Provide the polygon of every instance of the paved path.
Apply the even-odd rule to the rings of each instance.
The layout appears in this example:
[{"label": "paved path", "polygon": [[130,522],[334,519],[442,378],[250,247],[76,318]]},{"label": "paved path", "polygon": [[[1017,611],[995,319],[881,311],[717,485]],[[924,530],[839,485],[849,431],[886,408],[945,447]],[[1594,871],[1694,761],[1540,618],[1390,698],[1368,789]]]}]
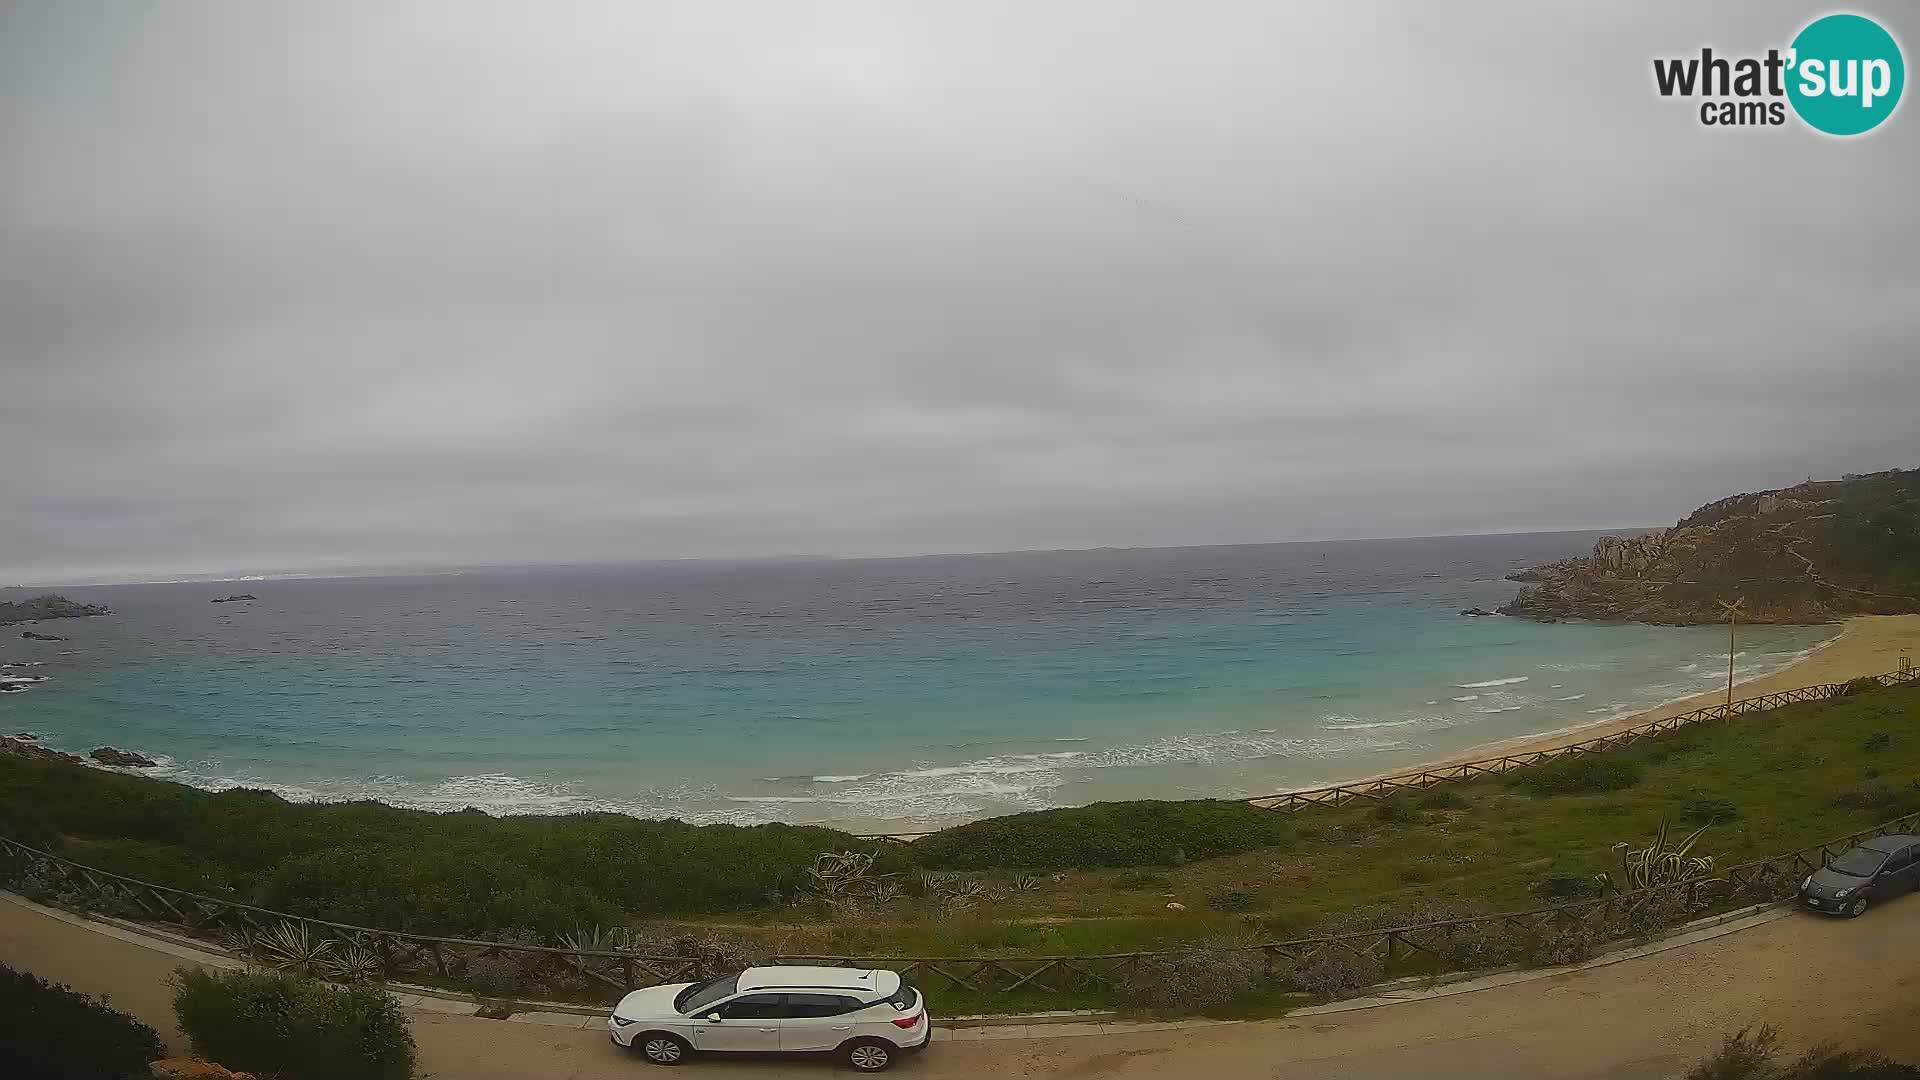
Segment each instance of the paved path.
[{"label": "paved path", "polygon": [[[1647,1080],[1678,1076],[1726,1032],[1747,1024],[1774,1022],[1794,1045],[1829,1038],[1920,1060],[1920,899],[1909,897],[1850,922],[1795,914],[1736,933],[1597,968],[1451,996],[1357,1011],[1207,1028],[1035,1040],[995,1037],[941,1043],[895,1073],[926,1080],[1164,1078],[1367,1080],[1385,1077],[1480,1080],[1493,1075],[1568,1080]],[[414,1027],[424,1073],[436,1080],[646,1080],[661,1073],[610,1048],[601,1029],[568,1029],[439,1013],[415,1013]],[[175,1038],[164,980],[179,958],[0,900],[0,960],[102,995]],[[840,1075],[830,1063],[802,1060],[697,1061],[685,1074],[703,1080],[749,1080]]]}]

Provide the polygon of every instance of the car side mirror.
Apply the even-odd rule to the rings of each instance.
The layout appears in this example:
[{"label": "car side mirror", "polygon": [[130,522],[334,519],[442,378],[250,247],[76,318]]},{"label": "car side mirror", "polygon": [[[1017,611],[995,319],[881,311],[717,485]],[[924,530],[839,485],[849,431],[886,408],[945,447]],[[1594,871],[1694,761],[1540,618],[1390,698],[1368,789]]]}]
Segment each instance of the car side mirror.
[{"label": "car side mirror", "polygon": [[721,1017],[719,1013],[715,1012],[708,1014],[705,1018],[708,1023],[716,1024],[721,1022]]}]

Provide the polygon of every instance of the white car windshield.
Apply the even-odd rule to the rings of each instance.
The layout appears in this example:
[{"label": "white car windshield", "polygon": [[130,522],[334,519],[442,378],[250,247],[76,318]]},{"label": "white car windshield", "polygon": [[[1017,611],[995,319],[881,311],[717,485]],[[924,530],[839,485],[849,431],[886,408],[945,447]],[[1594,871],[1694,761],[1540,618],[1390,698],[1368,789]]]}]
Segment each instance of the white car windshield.
[{"label": "white car windshield", "polygon": [[675,1002],[676,1008],[685,1015],[698,1014],[711,1005],[734,994],[737,989],[738,975],[724,975],[691,987],[680,995]]}]

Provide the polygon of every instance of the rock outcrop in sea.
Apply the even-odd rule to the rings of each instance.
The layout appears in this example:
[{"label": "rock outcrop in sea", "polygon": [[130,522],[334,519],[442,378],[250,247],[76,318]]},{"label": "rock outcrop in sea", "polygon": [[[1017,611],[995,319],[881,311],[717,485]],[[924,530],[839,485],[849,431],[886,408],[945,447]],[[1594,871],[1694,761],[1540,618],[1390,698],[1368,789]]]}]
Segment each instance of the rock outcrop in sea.
[{"label": "rock outcrop in sea", "polygon": [[65,762],[71,764],[85,764],[80,758],[74,755],[52,750],[42,746],[33,738],[24,734],[16,736],[0,736],[0,756],[11,756],[37,760]]},{"label": "rock outcrop in sea", "polygon": [[1702,507],[1672,527],[1637,535],[1601,537],[1587,557],[1563,560],[1517,571],[1507,577],[1528,584],[1498,613],[1545,621],[1567,618],[1679,625],[1725,622],[1721,601],[1744,599],[1741,621],[1789,624],[1824,623],[1859,614],[1920,613],[1920,470],[1896,470],[1729,497]]},{"label": "rock outcrop in sea", "polygon": [[90,752],[89,756],[100,764],[118,767],[150,768],[159,765],[156,761],[136,752],[110,747],[99,747]]},{"label": "rock outcrop in sea", "polygon": [[100,616],[113,614],[108,607],[101,605],[83,604],[57,594],[47,594],[16,602],[0,602],[0,625],[68,618]]}]

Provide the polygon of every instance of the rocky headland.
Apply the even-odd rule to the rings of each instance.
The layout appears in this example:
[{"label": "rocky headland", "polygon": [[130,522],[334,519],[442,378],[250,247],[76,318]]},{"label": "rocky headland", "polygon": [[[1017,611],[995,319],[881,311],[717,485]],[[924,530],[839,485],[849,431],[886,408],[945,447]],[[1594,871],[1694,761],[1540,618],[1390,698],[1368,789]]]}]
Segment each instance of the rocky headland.
[{"label": "rocky headland", "polygon": [[1722,622],[1728,617],[1720,602],[1742,599],[1742,622],[1797,624],[1829,623],[1852,615],[1920,613],[1920,470],[1895,470],[1828,481],[1809,481],[1789,488],[1731,496],[1702,507],[1670,528],[1635,535],[1602,537],[1589,555],[1527,568],[1507,576],[1526,585],[1499,613],[1538,620],[1579,619],[1681,625]]}]

